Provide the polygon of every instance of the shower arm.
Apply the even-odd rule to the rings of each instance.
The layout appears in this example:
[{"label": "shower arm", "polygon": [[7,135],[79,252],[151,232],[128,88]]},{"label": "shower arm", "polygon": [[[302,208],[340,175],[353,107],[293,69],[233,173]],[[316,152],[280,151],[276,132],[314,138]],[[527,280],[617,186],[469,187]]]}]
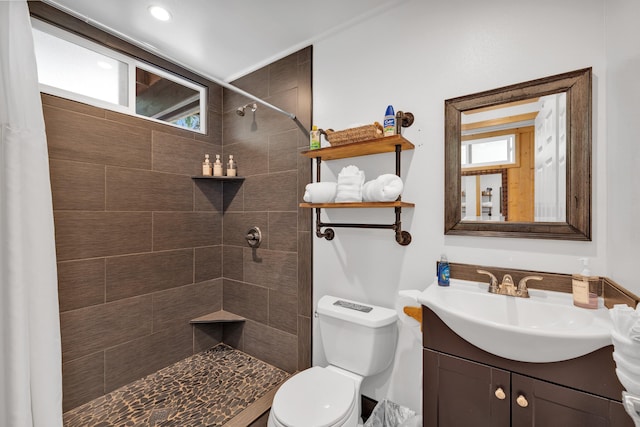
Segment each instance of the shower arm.
[{"label": "shower arm", "polygon": [[148,51],[161,58],[166,60],[209,80],[221,86],[248,98],[262,105],[288,117],[296,122],[296,115],[280,108],[220,79],[198,70],[191,68],[183,63],[168,55],[162,53],[156,48],[144,43],[138,41],[114,29],[77,12],[52,0],[41,0],[45,3],[90,25],[117,37],[142,49]]}]

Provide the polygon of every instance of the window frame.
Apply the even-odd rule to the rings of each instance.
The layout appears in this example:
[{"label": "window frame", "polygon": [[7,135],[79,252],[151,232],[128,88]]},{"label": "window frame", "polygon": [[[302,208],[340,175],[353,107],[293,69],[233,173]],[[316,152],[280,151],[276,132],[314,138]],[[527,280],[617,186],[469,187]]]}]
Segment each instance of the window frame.
[{"label": "window frame", "polygon": [[[41,92],[128,115],[184,130],[207,135],[207,87],[187,79],[176,74],[151,64],[126,55],[100,44],[31,16],[32,28],[33,28],[65,41],[95,52],[121,62],[127,65],[127,106],[120,105],[79,93],[38,82]],[[177,125],[172,123],[136,113],[136,68],[148,71],[173,82],[194,90],[199,93],[200,121],[200,129],[192,129]]]}]

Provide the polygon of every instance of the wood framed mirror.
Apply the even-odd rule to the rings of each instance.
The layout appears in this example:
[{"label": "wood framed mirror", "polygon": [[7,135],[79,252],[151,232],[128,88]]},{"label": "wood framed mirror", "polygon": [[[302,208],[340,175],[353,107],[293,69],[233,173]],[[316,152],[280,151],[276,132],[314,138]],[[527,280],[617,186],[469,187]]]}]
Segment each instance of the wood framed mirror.
[{"label": "wood framed mirror", "polygon": [[[592,72],[591,67],[470,95],[445,100],[445,235],[462,235],[591,241]],[[480,211],[475,215],[468,215],[463,209],[462,175],[472,175],[474,170],[487,174],[493,170],[506,174],[504,181],[507,188],[492,188],[492,194],[498,191],[509,215],[503,218],[487,217]]]}]

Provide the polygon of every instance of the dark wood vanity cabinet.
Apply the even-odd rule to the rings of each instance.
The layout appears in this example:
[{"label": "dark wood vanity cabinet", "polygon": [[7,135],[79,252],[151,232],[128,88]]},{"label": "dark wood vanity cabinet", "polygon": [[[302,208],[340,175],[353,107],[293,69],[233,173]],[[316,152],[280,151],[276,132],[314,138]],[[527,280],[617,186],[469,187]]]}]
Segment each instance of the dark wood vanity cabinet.
[{"label": "dark wood vanity cabinet", "polygon": [[611,347],[568,361],[538,364],[512,361],[488,353],[466,342],[445,325],[433,312],[423,306],[424,349],[423,354],[423,415],[425,427],[530,427],[634,427],[633,423],[620,402],[622,388],[615,376]]}]

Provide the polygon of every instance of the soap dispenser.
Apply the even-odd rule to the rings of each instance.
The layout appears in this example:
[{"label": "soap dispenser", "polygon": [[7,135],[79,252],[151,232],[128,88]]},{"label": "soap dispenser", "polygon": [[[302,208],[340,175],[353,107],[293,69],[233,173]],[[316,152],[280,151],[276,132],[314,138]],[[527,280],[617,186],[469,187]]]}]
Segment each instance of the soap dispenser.
[{"label": "soap dispenser", "polygon": [[213,165],[213,176],[223,176],[223,170],[222,165],[219,154],[216,154],[216,159]]},{"label": "soap dispenser", "polygon": [[583,265],[583,271],[579,274],[574,274],[572,277],[572,285],[573,301],[574,305],[582,308],[593,309],[598,309],[598,290],[599,278],[596,276],[591,276],[590,270],[588,268],[588,258],[579,258]]},{"label": "soap dispenser", "polygon": [[233,155],[229,155],[229,159],[227,165],[226,175],[230,177],[234,177],[237,176],[237,165],[233,157]]},{"label": "soap dispenser", "polygon": [[205,154],[205,159],[202,165],[202,175],[205,176],[212,176],[212,165],[209,158],[209,154]]}]

